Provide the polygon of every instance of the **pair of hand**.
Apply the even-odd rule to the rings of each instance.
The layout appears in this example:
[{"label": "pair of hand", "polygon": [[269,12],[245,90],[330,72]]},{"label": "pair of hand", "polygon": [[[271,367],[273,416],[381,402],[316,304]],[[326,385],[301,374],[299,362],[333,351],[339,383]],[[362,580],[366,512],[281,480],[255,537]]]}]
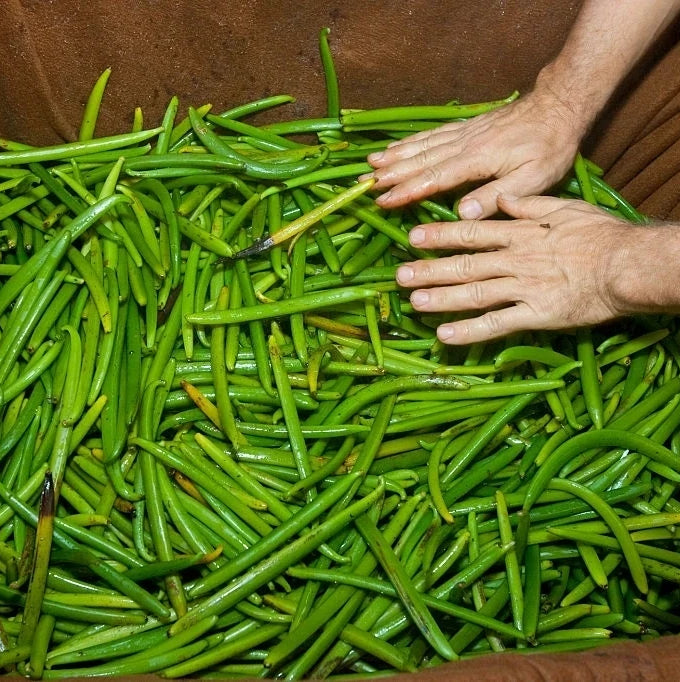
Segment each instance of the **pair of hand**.
[{"label": "pair of hand", "polygon": [[[520,330],[569,328],[603,322],[627,313],[620,261],[617,256],[628,242],[631,226],[584,202],[535,196],[555,184],[571,167],[582,133],[568,108],[554,98],[534,93],[505,107],[464,122],[451,123],[392,144],[385,152],[369,156],[377,189],[392,188],[376,200],[384,208],[396,207],[469,182],[490,180],[462,198],[459,205],[460,222],[421,225],[411,230],[410,242],[419,248],[464,251],[459,255],[404,264],[398,269],[397,282],[412,289],[411,302],[419,311],[487,311],[479,316],[439,326],[438,337],[449,344],[465,344],[495,338]],[[515,220],[481,220],[500,210]]]}]

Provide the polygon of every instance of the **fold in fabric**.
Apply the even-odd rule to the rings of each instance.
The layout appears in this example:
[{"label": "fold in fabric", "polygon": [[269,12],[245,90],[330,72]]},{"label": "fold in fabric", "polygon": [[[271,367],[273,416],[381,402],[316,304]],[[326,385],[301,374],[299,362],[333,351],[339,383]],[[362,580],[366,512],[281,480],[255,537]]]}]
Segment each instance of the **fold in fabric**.
[{"label": "fold in fabric", "polygon": [[590,137],[591,149],[586,150],[596,162],[606,169],[605,179],[623,193],[625,197],[646,214],[658,218],[680,220],[680,41],[680,22],[676,22],[659,42],[655,51],[636,71],[618,92]]}]

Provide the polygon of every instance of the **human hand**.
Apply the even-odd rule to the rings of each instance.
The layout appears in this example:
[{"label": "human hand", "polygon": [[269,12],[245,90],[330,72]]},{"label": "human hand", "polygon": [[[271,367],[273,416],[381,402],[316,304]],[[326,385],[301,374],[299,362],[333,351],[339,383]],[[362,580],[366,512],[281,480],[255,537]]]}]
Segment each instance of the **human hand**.
[{"label": "human hand", "polygon": [[498,195],[505,194],[524,196],[539,194],[559,181],[572,165],[584,129],[578,118],[563,101],[545,90],[536,90],[525,97],[503,107],[462,122],[452,122],[393,143],[383,152],[369,155],[368,160],[376,169],[372,174],[377,180],[375,189],[392,188],[376,200],[384,208],[396,207],[469,182],[490,180],[461,198],[458,209],[460,216],[467,219],[487,217],[495,213]]},{"label": "human hand", "polygon": [[537,196],[519,198],[506,195],[498,199],[498,208],[516,220],[478,220],[420,225],[410,231],[410,242],[419,248],[456,250],[470,253],[406,263],[397,268],[397,283],[412,289],[411,301],[415,309],[422,312],[463,311],[488,311],[476,317],[440,325],[437,334],[444,343],[460,345],[487,340],[523,330],[568,328],[596,324],[633,312],[650,312],[656,307],[672,307],[679,294],[661,290],[657,269],[661,264],[649,259],[648,254],[670,249],[669,237],[674,235],[677,243],[678,230],[633,226],[583,201]]}]

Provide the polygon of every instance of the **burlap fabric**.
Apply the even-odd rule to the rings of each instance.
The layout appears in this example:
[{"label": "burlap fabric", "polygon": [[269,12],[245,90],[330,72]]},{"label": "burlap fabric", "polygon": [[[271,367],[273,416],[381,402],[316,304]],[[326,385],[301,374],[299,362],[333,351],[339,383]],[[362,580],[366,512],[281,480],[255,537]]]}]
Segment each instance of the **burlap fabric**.
[{"label": "burlap fabric", "polygon": [[[345,106],[360,107],[443,102],[452,98],[473,101],[502,97],[516,88],[526,93],[540,68],[558,51],[580,5],[580,0],[465,0],[345,1],[197,0],[1,0],[0,5],[0,135],[37,144],[73,139],[89,88],[103,68],[114,67],[98,131],[103,134],[123,131],[129,126],[135,106],[142,106],[149,124],[157,124],[171,94],[178,95],[183,106],[212,102],[217,110],[276,92],[294,93],[298,102],[268,116],[291,117],[323,114],[324,95],[315,37],[321,26],[330,26]],[[658,217],[680,218],[680,23],[674,24],[620,89],[584,147],[607,171],[607,179],[645,212]]]}]

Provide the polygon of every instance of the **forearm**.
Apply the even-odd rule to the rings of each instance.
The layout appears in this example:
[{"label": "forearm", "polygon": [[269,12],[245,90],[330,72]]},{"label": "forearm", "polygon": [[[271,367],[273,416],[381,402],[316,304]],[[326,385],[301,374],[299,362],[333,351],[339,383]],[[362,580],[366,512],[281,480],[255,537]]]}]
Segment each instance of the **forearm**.
[{"label": "forearm", "polygon": [[566,105],[577,135],[583,137],[618,85],[659,35],[680,11],[680,0],[586,0],[563,48],[557,58],[542,70],[536,82],[536,92],[556,98]]}]

